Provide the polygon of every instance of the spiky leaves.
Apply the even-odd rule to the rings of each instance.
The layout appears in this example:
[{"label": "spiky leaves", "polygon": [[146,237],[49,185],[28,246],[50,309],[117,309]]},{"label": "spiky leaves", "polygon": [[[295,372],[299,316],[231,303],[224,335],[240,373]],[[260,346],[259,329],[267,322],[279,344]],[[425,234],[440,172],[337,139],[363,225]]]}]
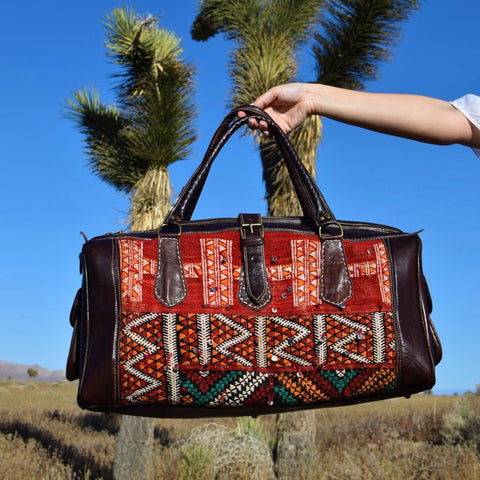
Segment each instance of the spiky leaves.
[{"label": "spiky leaves", "polygon": [[195,111],[192,103],[193,83],[193,67],[181,57],[182,52],[177,36],[157,26],[157,19],[150,16],[144,18],[137,16],[132,9],[115,9],[105,20],[108,55],[118,67],[118,72],[113,76],[117,81],[116,90],[117,106],[101,104],[99,94],[93,89],[84,89],[75,93],[72,100],[68,100],[67,113],[77,124],[84,135],[90,168],[103,180],[131,195],[132,203],[129,222],[134,229],[153,228],[159,224],[171,202],[171,191],[167,169],[171,163],[185,158],[194,139],[193,122]]},{"label": "spiky leaves", "polygon": [[88,163],[94,173],[120,191],[129,192],[139,177],[142,169],[132,161],[124,132],[129,125],[116,106],[101,104],[99,92],[92,87],[75,92],[72,99],[67,99],[66,116],[74,120],[83,135],[87,153]]},{"label": "spiky leaves", "polygon": [[192,126],[195,110],[192,104],[193,80],[194,67],[181,58],[183,52],[178,38],[172,33],[157,27],[155,18],[149,16],[142,18],[134,15],[132,10],[116,9],[107,18],[106,24],[108,41],[107,46],[109,55],[120,68],[120,72],[114,76],[120,80],[117,86],[117,96],[129,123],[127,134],[131,152],[152,167],[166,167],[170,164],[186,157],[195,138]]},{"label": "spiky leaves", "polygon": [[[232,95],[229,103],[235,105],[253,102],[255,98],[273,86],[294,80],[297,74],[297,56],[300,48],[313,33],[323,1],[301,0],[206,0],[200,3],[200,8],[192,30],[193,39],[205,40],[218,33],[222,33],[237,44],[232,52],[229,65],[232,81]],[[292,185],[278,149],[262,139],[259,140],[268,205],[269,215],[300,214],[300,208],[292,189]],[[321,122],[317,119],[303,125],[292,137],[292,142],[305,154],[301,157],[312,174],[315,169],[315,151],[321,132]]]},{"label": "spiky leaves", "polygon": [[390,48],[399,37],[399,23],[409,18],[413,11],[419,7],[419,2],[412,0],[325,0],[325,14],[322,18],[322,31],[315,35],[314,53],[317,65],[317,82],[339,87],[354,89],[364,89],[365,81],[374,79],[378,74],[378,66],[380,61],[389,59],[391,55]]}]

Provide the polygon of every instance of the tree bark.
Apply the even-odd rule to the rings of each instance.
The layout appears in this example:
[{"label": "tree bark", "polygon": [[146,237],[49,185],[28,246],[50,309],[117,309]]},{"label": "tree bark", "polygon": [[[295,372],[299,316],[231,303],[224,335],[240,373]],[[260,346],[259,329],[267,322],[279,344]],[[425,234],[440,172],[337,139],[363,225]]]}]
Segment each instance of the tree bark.
[{"label": "tree bark", "polygon": [[154,479],[153,447],[154,431],[154,421],[150,418],[130,416],[122,416],[120,428],[116,441],[116,447],[114,461],[113,474],[115,480],[130,480],[135,479],[150,480]]},{"label": "tree bark", "polygon": [[277,480],[309,480],[313,479],[315,455],[315,412],[311,410],[296,412],[284,413],[277,416],[277,443],[275,449],[275,472]]},{"label": "tree bark", "polygon": [[162,222],[171,205],[171,189],[169,172],[164,168],[151,168],[136,184],[131,199],[129,217],[129,223],[132,231],[138,231],[158,228]]}]

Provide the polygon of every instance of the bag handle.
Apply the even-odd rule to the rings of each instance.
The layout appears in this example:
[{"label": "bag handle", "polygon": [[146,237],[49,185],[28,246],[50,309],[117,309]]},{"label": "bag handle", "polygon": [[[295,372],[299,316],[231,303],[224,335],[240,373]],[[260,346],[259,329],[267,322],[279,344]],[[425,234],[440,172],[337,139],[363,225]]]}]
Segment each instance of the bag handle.
[{"label": "bag handle", "polygon": [[[287,166],[290,177],[305,216],[311,217],[319,227],[324,223],[329,223],[336,220],[314,180],[303,164],[287,136],[268,114],[259,108],[252,105],[244,105],[232,109],[222,122],[214,134],[201,163],[180,193],[175,203],[165,217],[164,224],[180,222],[190,220],[204,185],[213,162],[221,149],[236,130],[253,118],[257,120],[266,122],[269,130],[279,147]],[[237,117],[240,111],[245,113],[246,117]]]}]

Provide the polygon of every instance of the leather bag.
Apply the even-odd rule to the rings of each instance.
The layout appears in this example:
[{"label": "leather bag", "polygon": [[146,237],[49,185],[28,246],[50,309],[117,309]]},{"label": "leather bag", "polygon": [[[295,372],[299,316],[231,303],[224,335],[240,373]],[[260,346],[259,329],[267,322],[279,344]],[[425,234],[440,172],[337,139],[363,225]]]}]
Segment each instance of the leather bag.
[{"label": "leather bag", "polygon": [[[216,131],[202,161],[157,230],[102,235],[84,243],[80,258],[83,280],[72,309],[71,322],[74,329],[67,367],[67,379],[79,379],[78,404],[88,410],[158,417],[185,417],[255,415],[354,403],[404,396],[430,389],[435,384],[435,365],[441,360],[441,346],[430,317],[432,304],[422,270],[420,237],[389,226],[337,220],[285,134],[265,112],[251,105],[232,109]],[[266,122],[281,151],[305,216],[299,217],[268,217],[245,213],[233,218],[190,220],[215,157],[233,133],[251,117]],[[237,111],[246,112],[246,117],[240,118]]]}]

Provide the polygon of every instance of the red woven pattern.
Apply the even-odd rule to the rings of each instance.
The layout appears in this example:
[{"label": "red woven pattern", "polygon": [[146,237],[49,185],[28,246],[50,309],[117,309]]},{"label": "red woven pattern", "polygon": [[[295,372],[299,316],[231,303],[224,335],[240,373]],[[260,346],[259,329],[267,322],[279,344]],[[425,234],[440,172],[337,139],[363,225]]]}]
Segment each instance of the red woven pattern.
[{"label": "red woven pattern", "polygon": [[265,232],[265,256],[273,300],[258,312],[241,305],[237,298],[241,264],[240,239],[237,230],[216,235],[185,234],[179,239],[188,295],[186,299],[170,310],[156,300],[153,293],[157,258],[157,241],[129,238],[119,239],[122,309],[119,340],[122,403],[164,403],[209,406],[295,405],[320,402],[335,398],[362,396],[394,387],[396,363],[395,330],[391,304],[390,275],[386,248],[381,240],[345,241],[345,253],[354,293],[342,310],[319,300],[321,253],[320,240],[312,235]]}]

